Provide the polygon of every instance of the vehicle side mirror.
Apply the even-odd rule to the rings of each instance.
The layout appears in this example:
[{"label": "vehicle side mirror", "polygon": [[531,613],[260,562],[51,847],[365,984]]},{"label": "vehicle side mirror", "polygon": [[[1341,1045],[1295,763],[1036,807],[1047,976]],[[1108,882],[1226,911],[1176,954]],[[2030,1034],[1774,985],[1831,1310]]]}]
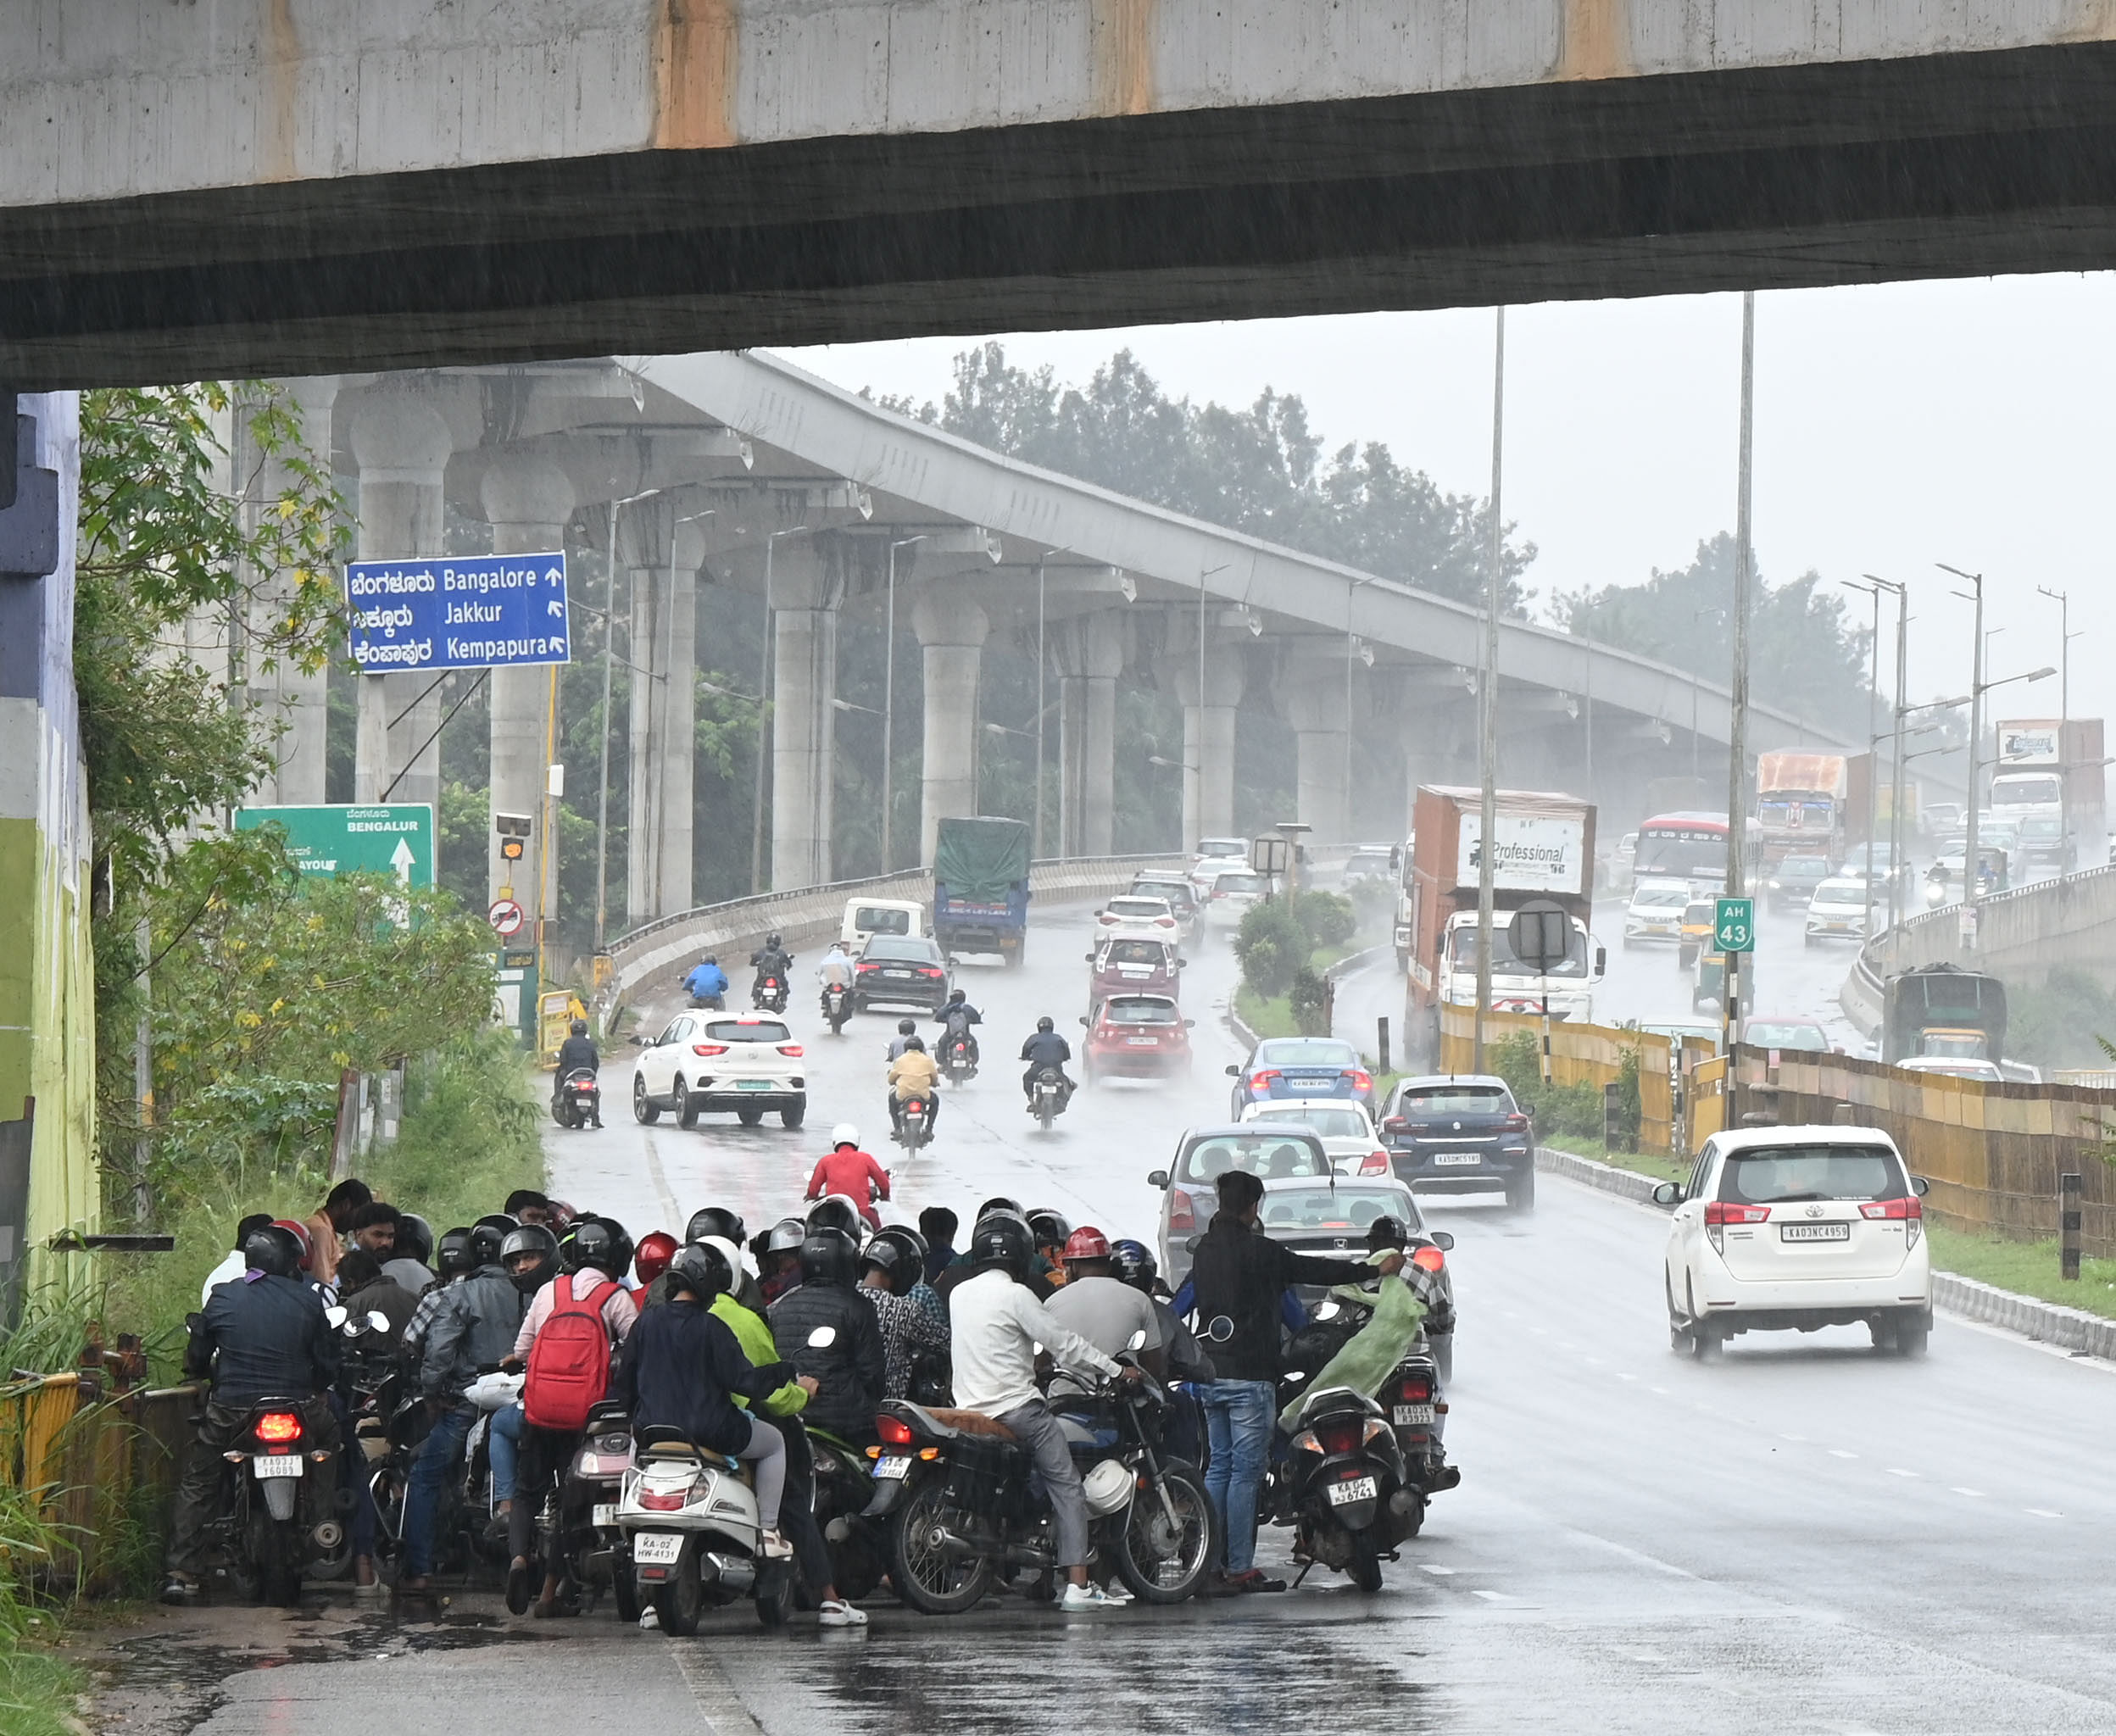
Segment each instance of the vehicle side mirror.
[{"label": "vehicle side mirror", "polygon": [[1092,952],[1083,955],[1083,961],[1089,962],[1093,965],[1094,959],[1094,954]]},{"label": "vehicle side mirror", "polygon": [[1241,1070],[1239,1066],[1230,1065],[1226,1067],[1225,1071],[1228,1077],[1239,1078],[1241,1075]]},{"label": "vehicle side mirror", "polygon": [[1175,962],[1175,967],[1179,970],[1185,967],[1189,961],[1185,958],[1178,957]]},{"label": "vehicle side mirror", "polygon": [[808,1348],[820,1349],[827,1349],[835,1344],[838,1335],[836,1327],[827,1325],[821,1325],[813,1329],[805,1340]]},{"label": "vehicle side mirror", "polygon": [[1597,977],[1606,976],[1607,968],[1606,947],[1599,944],[1595,948],[1595,974]]},{"label": "vehicle side mirror", "polygon": [[1194,1028],[1197,1021],[1193,1018],[1186,1018],[1183,1021],[1184,1028]]},{"label": "vehicle side mirror", "polygon": [[1451,1251],[1456,1244],[1451,1233],[1445,1231],[1429,1232],[1428,1238],[1433,1245],[1444,1252]]},{"label": "vehicle side mirror", "polygon": [[1079,1018],[1078,1022],[1083,1027],[1087,1027],[1089,1023],[1089,1020],[1084,1015]]},{"label": "vehicle side mirror", "polygon": [[1910,1179],[1913,1194],[1921,1198],[1929,1194],[1930,1183],[1927,1178],[1921,1177],[1914,1177]]},{"label": "vehicle side mirror", "polygon": [[1683,1190],[1679,1183],[1667,1182],[1656,1185],[1651,1197],[1655,1204],[1671,1208],[1681,1203],[1683,1197]]},{"label": "vehicle side mirror", "polygon": [[1164,1189],[1168,1187],[1170,1180],[1169,1173],[1165,1170],[1156,1170],[1150,1172],[1146,1178],[1150,1186]]}]

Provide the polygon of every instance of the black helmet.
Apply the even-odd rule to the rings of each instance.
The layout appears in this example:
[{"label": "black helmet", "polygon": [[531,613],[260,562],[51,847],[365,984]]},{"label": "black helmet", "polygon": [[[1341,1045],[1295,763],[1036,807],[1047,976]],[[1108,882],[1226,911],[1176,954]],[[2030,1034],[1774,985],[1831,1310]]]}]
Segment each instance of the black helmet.
[{"label": "black helmet", "polygon": [[700,962],[705,965],[716,965],[716,955],[711,953],[707,953]]},{"label": "black helmet", "polygon": [[686,1242],[699,1242],[710,1236],[720,1237],[732,1243],[739,1249],[745,1244],[747,1238],[742,1219],[738,1215],[724,1208],[710,1206],[695,1212],[689,1221],[685,1234]]},{"label": "black helmet", "polygon": [[431,1263],[434,1249],[433,1232],[428,1221],[416,1214],[403,1213],[398,1216],[394,1248],[395,1257],[409,1258],[422,1264]]},{"label": "black helmet", "polygon": [[884,1232],[875,1236],[859,1256],[863,1271],[869,1266],[881,1270],[888,1278],[888,1287],[894,1294],[906,1294],[922,1271],[922,1260],[900,1237]]},{"label": "black helmet", "polygon": [[802,1278],[805,1285],[851,1287],[856,1281],[857,1243],[850,1234],[831,1227],[814,1227],[800,1246]]},{"label": "black helmet", "polygon": [[1154,1255],[1143,1243],[1133,1238],[1124,1238],[1113,1243],[1111,1250],[1114,1274],[1122,1283],[1150,1294],[1157,1276],[1157,1262]]},{"label": "black helmet", "polygon": [[788,1217],[778,1221],[769,1232],[765,1244],[765,1251],[769,1254],[798,1253],[809,1232],[809,1227],[804,1220],[797,1217]]},{"label": "black helmet", "polygon": [[782,943],[782,938],[779,932],[772,932],[767,937],[765,946],[767,949],[775,951],[780,949]]},{"label": "black helmet", "polygon": [[560,1245],[560,1253],[567,1271],[577,1271],[588,1266],[615,1278],[631,1266],[634,1251],[633,1243],[621,1224],[614,1219],[592,1216],[575,1221]]},{"label": "black helmet", "polygon": [[832,1194],[816,1203],[808,1213],[806,1221],[810,1231],[827,1227],[840,1231],[856,1242],[860,1232],[861,1220],[855,1206],[842,1194]]},{"label": "black helmet", "polygon": [[973,1230],[967,1254],[972,1266],[979,1271],[996,1267],[1004,1270],[1018,1281],[1027,1275],[1036,1254],[1033,1241],[1027,1225],[1016,1216],[1001,1212],[982,1216]]},{"label": "black helmet", "polygon": [[506,1236],[520,1226],[516,1218],[504,1213],[495,1213],[479,1217],[471,1227],[470,1233],[471,1265],[473,1269],[495,1265],[499,1261],[502,1245]]},{"label": "black helmet", "polygon": [[584,1037],[587,1035],[587,1026],[585,1020],[576,1018],[571,1021],[569,1028],[571,1035],[574,1037]]},{"label": "black helmet", "polygon": [[1370,1254],[1384,1249],[1403,1249],[1410,1240],[1409,1232],[1402,1221],[1392,1215],[1384,1215],[1374,1219],[1368,1227],[1367,1248]]},{"label": "black helmet", "polygon": [[909,1225],[891,1225],[877,1232],[877,1238],[885,1238],[898,1241],[914,1252],[922,1266],[930,1250],[927,1240],[921,1232]]},{"label": "black helmet", "polygon": [[684,1290],[697,1295],[701,1302],[710,1304],[715,1298],[732,1289],[736,1278],[724,1255],[702,1241],[692,1241],[677,1252],[671,1262],[667,1274],[671,1291]]},{"label": "black helmet", "polygon": [[916,1029],[915,1021],[907,1016],[899,1020],[898,1029],[899,1034],[907,1036],[914,1034]]},{"label": "black helmet", "polygon": [[1054,1210],[1044,1208],[1032,1210],[1026,1216],[1038,1249],[1050,1246],[1062,1247],[1072,1235],[1072,1227],[1066,1218]]},{"label": "black helmet", "polygon": [[532,1294],[557,1275],[560,1260],[559,1243],[549,1229],[541,1225],[522,1225],[507,1234],[501,1245],[499,1261],[517,1288],[526,1294]]},{"label": "black helmet", "polygon": [[924,1052],[925,1046],[920,1036],[914,1034],[906,1038],[905,1041],[905,1048],[907,1052],[911,1051]]},{"label": "black helmet", "polygon": [[471,1253],[472,1231],[466,1226],[448,1229],[440,1238],[437,1249],[437,1270],[444,1283],[472,1270],[475,1263]]},{"label": "black helmet", "polygon": [[1006,1212],[1026,1220],[1021,1206],[1017,1201],[1007,1196],[994,1196],[983,1202],[978,1209],[975,1217],[979,1221],[994,1212]]},{"label": "black helmet", "polygon": [[304,1252],[293,1232],[275,1223],[269,1223],[253,1231],[244,1239],[242,1249],[247,1269],[287,1278],[296,1277],[301,1270]]},{"label": "black helmet", "polygon": [[965,991],[959,987],[951,990],[948,998],[949,1004],[963,1003],[966,998]]},{"label": "black helmet", "polygon": [[1055,1027],[1053,1019],[1049,1015],[1044,1015],[1038,1018],[1037,1029],[1039,1033],[1047,1033],[1052,1032]]}]

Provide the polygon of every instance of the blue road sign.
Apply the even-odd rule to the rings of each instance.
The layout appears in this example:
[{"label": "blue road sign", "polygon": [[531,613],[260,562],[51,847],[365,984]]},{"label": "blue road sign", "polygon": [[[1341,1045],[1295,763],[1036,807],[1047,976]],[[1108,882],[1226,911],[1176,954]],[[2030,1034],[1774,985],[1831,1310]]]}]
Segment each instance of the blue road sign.
[{"label": "blue road sign", "polygon": [[351,619],[350,655],[363,673],[380,673],[565,663],[571,660],[565,554],[557,553],[360,562],[346,566],[346,587]]}]

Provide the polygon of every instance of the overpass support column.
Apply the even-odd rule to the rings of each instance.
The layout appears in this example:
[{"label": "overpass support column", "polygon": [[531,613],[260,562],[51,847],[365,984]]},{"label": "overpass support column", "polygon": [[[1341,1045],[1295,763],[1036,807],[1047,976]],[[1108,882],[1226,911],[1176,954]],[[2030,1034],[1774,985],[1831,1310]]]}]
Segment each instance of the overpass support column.
[{"label": "overpass support column", "polygon": [[1171,635],[1177,696],[1183,706],[1184,725],[1183,849],[1192,849],[1201,837],[1233,835],[1237,711],[1245,691],[1245,659],[1238,647],[1207,639],[1201,694],[1194,626],[1187,652],[1181,647],[1181,634]]},{"label": "overpass support column", "polygon": [[[327,672],[320,668],[311,675],[285,660],[270,674],[251,673],[253,704],[273,712],[287,726],[274,746],[275,768],[259,784],[253,800],[262,805],[311,805],[323,804],[326,796]],[[295,423],[297,440],[328,474],[332,442],[331,415],[340,384],[336,376],[282,381],[284,408]],[[286,461],[276,458],[260,466],[253,514],[271,510],[293,480]],[[268,581],[257,603],[259,613],[271,610],[282,591],[276,581]]]},{"label": "overpass support column", "polygon": [[[358,545],[363,560],[429,558],[443,550],[443,479],[453,444],[447,422],[411,387],[391,384],[377,390],[353,417],[350,443],[359,476]],[[355,765],[355,801],[365,804],[382,801],[439,804],[440,679],[425,672],[361,676]]]},{"label": "overpass support column", "polygon": [[920,863],[932,865],[940,819],[975,815],[977,810],[977,704],[983,645],[989,632],[989,619],[968,587],[940,581],[923,592],[913,609],[913,626],[923,650],[923,748]]},{"label": "overpass support column", "polygon": [[1278,695],[1297,739],[1297,818],[1311,828],[1310,838],[1322,844],[1346,841],[1349,827],[1346,778],[1350,720],[1344,659],[1341,651],[1335,656],[1302,656],[1297,653],[1289,659],[1278,685]]},{"label": "overpass support column", "polygon": [[838,610],[844,588],[842,574],[827,550],[788,537],[776,551],[773,575],[774,606],[771,887],[779,889],[826,884],[833,879],[834,743]]},{"label": "overpass support column", "polygon": [[1052,640],[1060,671],[1060,824],[1057,854],[1066,856],[1097,856],[1114,853],[1114,753],[1116,682],[1124,665],[1122,624],[1113,611],[1085,615],[1062,626]]},{"label": "overpass support column", "polygon": [[[501,859],[498,838],[487,826],[488,897],[511,897],[534,913],[543,903],[546,840],[542,831],[546,773],[551,754],[553,670],[541,667],[497,668],[490,673],[490,805],[493,812],[532,815],[538,820],[519,864]],[[492,531],[495,555],[560,550],[576,503],[574,487],[565,471],[548,457],[510,454],[493,465],[481,480],[481,501]]]},{"label": "overpass support column", "polygon": [[634,925],[693,906],[693,774],[696,698],[696,582],[705,542],[696,524],[677,524],[677,506],[665,496],[625,509],[619,520],[618,559],[627,570],[629,598],[630,738],[626,879],[626,920]]}]

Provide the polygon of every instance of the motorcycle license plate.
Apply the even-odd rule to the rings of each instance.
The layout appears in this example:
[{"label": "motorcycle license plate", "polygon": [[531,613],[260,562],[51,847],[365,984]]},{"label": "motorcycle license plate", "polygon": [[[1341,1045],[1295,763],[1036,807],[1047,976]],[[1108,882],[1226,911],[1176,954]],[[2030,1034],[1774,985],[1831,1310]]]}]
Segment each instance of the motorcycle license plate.
[{"label": "motorcycle license plate", "polygon": [[899,1480],[906,1477],[912,1461],[907,1455],[882,1458],[877,1463],[873,1475],[878,1479]]},{"label": "motorcycle license plate", "polygon": [[679,1561],[683,1538],[676,1533],[638,1533],[632,1539],[632,1556],[635,1564],[671,1566]]},{"label": "motorcycle license plate", "polygon": [[1478,1153],[1436,1153],[1431,1160],[1437,1166],[1473,1166],[1481,1163],[1481,1157]]},{"label": "motorcycle license plate", "polygon": [[1329,1486],[1328,1491],[1328,1502],[1334,1507],[1375,1499],[1378,1494],[1378,1480],[1371,1475],[1346,1480]]},{"label": "motorcycle license plate", "polygon": [[737,1082],[738,1088],[743,1091],[770,1091],[777,1088],[773,1082],[766,1080],[741,1080]]},{"label": "motorcycle license plate", "polygon": [[259,1479],[298,1477],[303,1475],[303,1461],[299,1455],[255,1455],[252,1460],[253,1474]]},{"label": "motorcycle license plate", "polygon": [[1430,1404],[1417,1405],[1396,1405],[1393,1410],[1393,1422],[1398,1426],[1431,1425],[1435,1420],[1434,1406]]},{"label": "motorcycle license plate", "polygon": [[591,1524],[595,1528],[613,1528],[615,1525],[615,1503],[599,1503],[592,1506]]}]

